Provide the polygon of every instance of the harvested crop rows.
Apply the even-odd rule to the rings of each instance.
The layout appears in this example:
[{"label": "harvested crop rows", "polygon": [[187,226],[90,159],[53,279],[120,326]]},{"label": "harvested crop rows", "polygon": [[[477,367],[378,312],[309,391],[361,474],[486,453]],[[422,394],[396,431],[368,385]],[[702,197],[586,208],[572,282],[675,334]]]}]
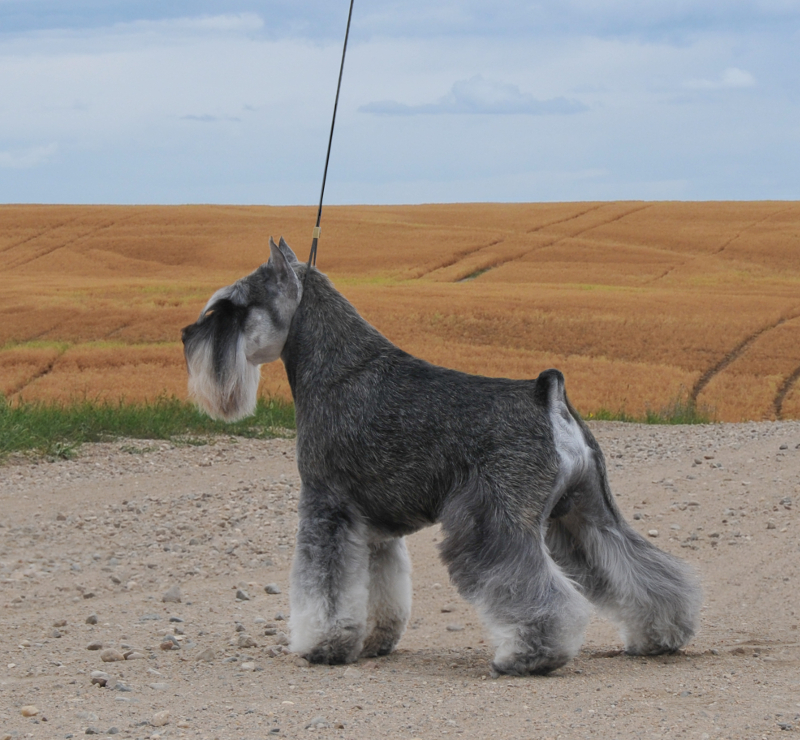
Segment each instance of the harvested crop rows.
[{"label": "harvested crop rows", "polygon": [[[533,377],[548,366],[564,371],[571,399],[584,414],[603,409],[635,415],[662,408],[679,399],[693,400],[723,421],[800,418],[800,202],[676,203],[613,202],[553,204],[473,204],[326,208],[318,264],[368,320],[404,349],[433,362],[469,372],[512,377]],[[185,369],[179,340],[180,328],[193,321],[213,290],[247,273],[267,258],[269,236],[283,234],[303,259],[307,253],[314,214],[312,208],[200,206],[169,207],[1,206],[0,211],[0,393],[12,400],[153,399],[163,394],[186,397]],[[263,368],[263,394],[290,395],[280,362]]]}]

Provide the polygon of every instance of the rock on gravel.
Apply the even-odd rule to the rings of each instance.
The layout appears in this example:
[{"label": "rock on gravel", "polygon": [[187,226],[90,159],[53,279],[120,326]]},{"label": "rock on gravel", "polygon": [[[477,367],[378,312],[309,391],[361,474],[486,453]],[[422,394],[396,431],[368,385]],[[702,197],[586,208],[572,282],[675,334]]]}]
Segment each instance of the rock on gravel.
[{"label": "rock on gravel", "polygon": [[163,710],[155,713],[151,719],[151,725],[155,727],[161,727],[169,724],[170,720],[170,710]]},{"label": "rock on gravel", "polygon": [[91,684],[96,685],[103,687],[107,686],[110,680],[109,674],[103,671],[96,670],[91,672]]},{"label": "rock on gravel", "polygon": [[38,708],[34,705],[25,705],[20,709],[22,716],[31,717],[35,716],[39,714]]},{"label": "rock on gravel", "polygon": [[110,662],[125,661],[125,656],[121,652],[113,648],[107,648],[101,652],[100,657],[103,662]]},{"label": "rock on gravel", "polygon": [[197,661],[209,662],[213,661],[215,657],[215,651],[211,648],[206,648],[197,655],[196,658]]},{"label": "rock on gravel", "polygon": [[162,596],[162,602],[167,603],[182,603],[182,595],[181,590],[179,585],[175,584],[170,587]]}]

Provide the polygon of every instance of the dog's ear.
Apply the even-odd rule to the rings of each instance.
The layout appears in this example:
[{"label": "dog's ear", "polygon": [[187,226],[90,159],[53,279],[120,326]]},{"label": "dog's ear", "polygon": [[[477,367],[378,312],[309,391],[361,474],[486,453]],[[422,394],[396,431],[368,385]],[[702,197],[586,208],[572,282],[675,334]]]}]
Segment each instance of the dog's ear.
[{"label": "dog's ear", "polygon": [[278,247],[283,254],[286,258],[289,263],[293,265],[300,263],[297,257],[293,251],[281,235],[279,242]]},{"label": "dog's ear", "polygon": [[[287,295],[299,299],[301,292],[301,284],[292,266],[292,260],[286,256],[283,250],[270,237],[270,245],[271,255],[266,267],[271,271],[277,283],[283,287]],[[297,263],[297,259],[289,249],[290,254],[294,257],[294,262]]]}]

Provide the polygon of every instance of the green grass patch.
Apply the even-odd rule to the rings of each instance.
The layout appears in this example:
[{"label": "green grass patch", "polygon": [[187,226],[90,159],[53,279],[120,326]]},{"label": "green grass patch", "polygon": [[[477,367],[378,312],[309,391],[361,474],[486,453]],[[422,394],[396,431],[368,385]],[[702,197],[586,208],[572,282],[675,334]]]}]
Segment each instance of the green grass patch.
[{"label": "green grass patch", "polygon": [[632,423],[671,425],[696,424],[708,424],[716,422],[713,411],[705,407],[700,407],[688,400],[679,398],[671,402],[665,407],[659,410],[647,409],[644,415],[640,416],[630,415],[623,411],[612,412],[606,409],[602,409],[583,415],[584,420],[611,421],[618,421]]},{"label": "green grass patch", "polygon": [[65,404],[28,403],[10,404],[0,396],[0,459],[14,452],[31,452],[50,458],[67,458],[73,456],[80,445],[89,442],[109,441],[119,438],[171,441],[190,445],[205,444],[209,438],[218,435],[264,438],[284,436],[295,428],[294,406],[290,403],[272,399],[259,399],[255,415],[234,423],[214,421],[190,404],[174,398],[164,398],[148,403],[102,402],[84,400]]}]

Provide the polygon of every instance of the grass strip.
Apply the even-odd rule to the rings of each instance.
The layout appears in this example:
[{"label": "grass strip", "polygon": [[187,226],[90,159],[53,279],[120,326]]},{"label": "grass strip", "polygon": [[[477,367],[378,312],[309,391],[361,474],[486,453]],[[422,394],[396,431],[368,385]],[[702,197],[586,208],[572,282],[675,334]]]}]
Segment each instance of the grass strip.
[{"label": "grass strip", "polygon": [[190,404],[175,398],[161,398],[152,402],[141,403],[82,401],[67,403],[49,403],[35,402],[11,404],[0,396],[0,459],[11,453],[31,451],[49,458],[70,458],[81,444],[124,438],[169,440],[192,444],[203,444],[206,438],[216,435],[240,436],[251,438],[268,438],[286,435],[287,430],[295,429],[294,405],[289,402],[259,398],[255,415],[234,423],[214,421]]},{"label": "grass strip", "polygon": [[[72,457],[81,444],[124,438],[152,440],[170,440],[185,444],[205,444],[210,436],[222,435],[264,439],[281,436],[295,429],[294,405],[288,401],[259,398],[254,415],[235,423],[215,421],[196,409],[193,405],[175,398],[162,398],[150,403],[102,402],[85,400],[71,403],[52,403],[34,402],[11,404],[0,396],[0,460],[13,452],[32,452],[51,459]],[[622,411],[612,412],[604,409],[583,415],[586,420],[611,421],[652,424],[702,424],[713,423],[710,413],[685,400],[676,400],[660,411],[647,410],[644,416],[633,416]]]},{"label": "grass strip", "polygon": [[691,401],[680,398],[673,401],[658,411],[648,408],[643,416],[630,415],[623,411],[613,412],[603,409],[583,415],[584,420],[609,421],[662,425],[708,424],[716,422],[712,411],[703,407],[699,408]]}]

